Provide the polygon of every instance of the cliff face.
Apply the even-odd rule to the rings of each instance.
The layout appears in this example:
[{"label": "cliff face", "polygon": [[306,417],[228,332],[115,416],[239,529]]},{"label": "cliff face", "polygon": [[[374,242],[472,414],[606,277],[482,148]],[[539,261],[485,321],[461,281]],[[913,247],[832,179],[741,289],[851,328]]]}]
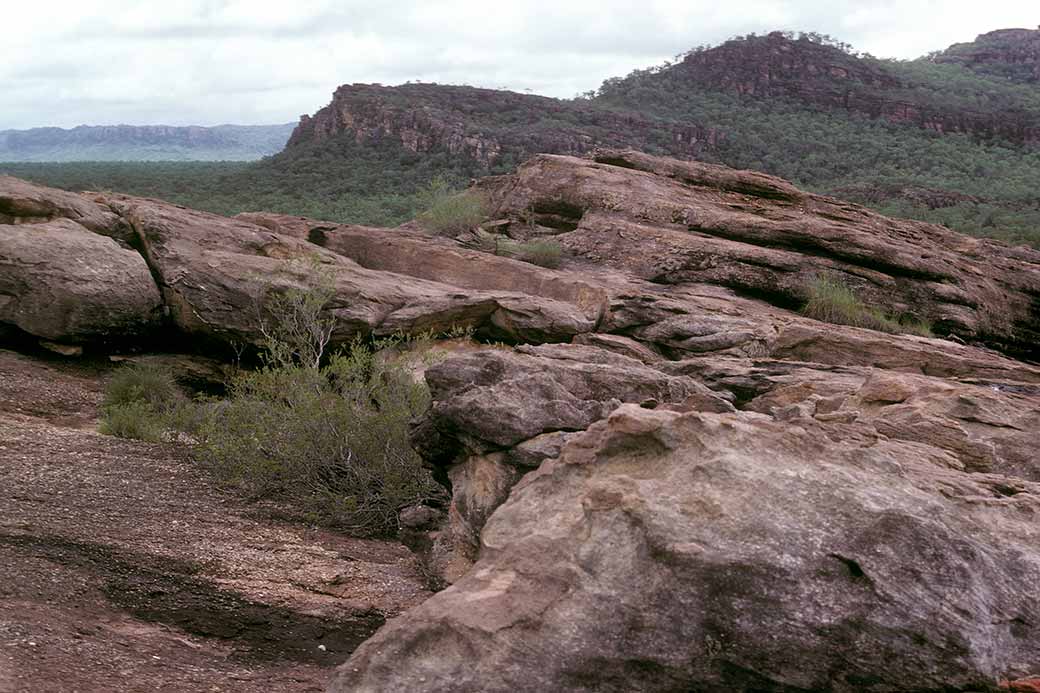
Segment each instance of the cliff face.
[{"label": "cliff face", "polygon": [[405,149],[417,153],[441,151],[470,159],[485,168],[509,161],[521,161],[536,153],[583,154],[601,145],[663,150],[680,156],[695,157],[713,148],[720,136],[718,130],[689,123],[670,123],[633,113],[614,112],[591,105],[505,91],[430,84],[411,84],[395,87],[355,84],[338,87],[330,104],[312,116],[304,115],[287,143],[287,149],[321,142],[344,133],[361,143],[389,139],[399,142]]}]

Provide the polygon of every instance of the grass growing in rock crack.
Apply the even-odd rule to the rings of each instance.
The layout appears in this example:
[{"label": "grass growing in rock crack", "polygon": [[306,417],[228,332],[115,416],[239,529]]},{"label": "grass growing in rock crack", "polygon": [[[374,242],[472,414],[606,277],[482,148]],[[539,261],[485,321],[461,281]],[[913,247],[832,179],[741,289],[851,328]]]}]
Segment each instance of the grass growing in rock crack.
[{"label": "grass growing in rock crack", "polygon": [[553,240],[535,240],[524,242],[520,242],[501,236],[477,230],[472,246],[481,251],[515,259],[548,268],[559,268],[563,255],[563,248],[559,243]]},{"label": "grass growing in rock crack", "polygon": [[886,315],[883,311],[865,304],[850,287],[835,279],[827,277],[817,277],[810,281],[806,288],[808,299],[802,311],[803,315],[818,320],[831,323],[871,329],[893,334],[906,333],[929,337],[933,336],[930,322],[918,319],[899,319]]}]

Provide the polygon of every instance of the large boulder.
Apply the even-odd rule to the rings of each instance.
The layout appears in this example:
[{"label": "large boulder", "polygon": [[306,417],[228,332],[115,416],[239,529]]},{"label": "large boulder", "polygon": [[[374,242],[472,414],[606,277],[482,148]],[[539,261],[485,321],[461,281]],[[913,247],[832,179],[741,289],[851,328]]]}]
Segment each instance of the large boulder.
[{"label": "large boulder", "polygon": [[1017,480],[1011,492],[1004,476],[964,473],[948,453],[918,441],[888,440],[855,423],[831,423],[828,429],[811,417],[782,421],[754,412],[722,413],[652,411],[627,404],[566,443],[560,456],[525,477],[486,523],[479,562],[459,582],[380,630],[341,667],[330,690],[357,693],[391,691],[667,691],[994,691],[1000,679],[1026,675],[1040,659],[1040,609],[1032,587],[1040,582],[1040,484]]},{"label": "large boulder", "polygon": [[435,403],[413,431],[414,444],[439,480],[453,492],[448,525],[438,533],[434,553],[427,557],[433,571],[448,583],[466,571],[478,554],[480,533],[488,517],[506,500],[512,487],[526,473],[558,454],[563,444],[573,432],[582,431],[626,402],[652,408],[669,405],[709,411],[733,411],[728,393],[718,394],[688,376],[667,374],[633,358],[593,346],[556,344],[518,347],[514,350],[485,349],[445,360],[426,369],[425,377]]},{"label": "large boulder", "polygon": [[147,265],[139,254],[110,238],[99,235],[68,219],[18,225],[0,225],[0,320],[42,339],[71,345],[96,343],[115,344],[132,342],[148,336],[163,322],[161,297]]}]

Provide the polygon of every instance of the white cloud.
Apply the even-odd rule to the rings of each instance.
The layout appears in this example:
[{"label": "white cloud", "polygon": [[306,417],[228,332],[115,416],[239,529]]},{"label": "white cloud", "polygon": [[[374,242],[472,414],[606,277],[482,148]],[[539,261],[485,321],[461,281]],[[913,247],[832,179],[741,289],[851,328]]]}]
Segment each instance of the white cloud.
[{"label": "white cloud", "polygon": [[0,45],[0,85],[4,85],[0,129],[126,122],[192,124],[289,122],[326,104],[337,84],[356,82],[400,83],[409,80],[461,83],[568,97],[599,85],[603,79],[655,64],[697,44],[720,42],[735,34],[783,29],[820,31],[880,56],[911,58],[997,28],[1036,25],[1034,3],[919,0],[743,0],[738,4],[704,0],[536,0],[493,3],[481,0],[396,1],[379,4],[350,0],[296,0],[290,3],[259,0],[187,0],[147,4],[134,0],[39,0],[5,7],[5,36]]}]

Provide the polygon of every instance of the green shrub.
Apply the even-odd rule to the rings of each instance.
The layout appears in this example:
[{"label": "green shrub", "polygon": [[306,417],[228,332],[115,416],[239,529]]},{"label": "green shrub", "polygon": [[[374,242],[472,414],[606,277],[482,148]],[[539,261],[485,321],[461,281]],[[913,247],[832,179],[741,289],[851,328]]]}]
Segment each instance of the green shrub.
[{"label": "green shrub", "polygon": [[162,441],[165,428],[163,417],[151,405],[144,401],[139,400],[118,404],[113,404],[104,408],[99,429],[101,433],[122,438],[135,439],[153,443]]},{"label": "green shrub", "polygon": [[837,280],[826,277],[817,277],[810,281],[806,289],[808,300],[802,311],[806,317],[830,323],[871,329],[889,333],[909,333],[928,337],[932,337],[931,324],[924,320],[910,319],[901,320],[888,316],[878,309],[867,305],[859,298],[851,288]]},{"label": "green shrub", "polygon": [[169,370],[154,365],[142,364],[131,364],[118,369],[110,380],[106,389],[102,407],[107,407],[138,402],[143,402],[159,408],[177,399],[182,394],[173,375]]},{"label": "green shrub", "polygon": [[301,366],[268,367],[239,377],[232,385],[230,396],[202,425],[198,435],[200,458],[221,480],[253,496],[286,499],[308,519],[366,535],[388,535],[396,530],[397,514],[403,507],[438,496],[441,492],[409,444],[409,422],[429,406],[429,395],[423,382],[415,381],[400,361],[375,357],[373,348],[358,341],[345,352],[333,356],[327,366],[318,369]]},{"label": "green shrub", "polygon": [[453,235],[473,229],[487,218],[487,201],[482,194],[472,191],[455,192],[441,179],[434,179],[424,193],[425,211],[419,215],[419,221],[439,234],[446,235]]},{"label": "green shrub", "polygon": [[262,341],[263,359],[269,366],[286,367],[299,365],[316,369],[320,366],[333,333],[335,321],[325,313],[325,308],[336,294],[335,283],[331,272],[320,264],[320,260],[314,256],[302,267],[296,266],[297,262],[287,263],[289,267],[308,277],[309,285],[304,287],[291,287],[277,291],[269,287],[261,290],[261,294],[255,297],[255,305]]},{"label": "green shrub", "polygon": [[933,325],[930,321],[922,319],[911,319],[913,318],[899,321],[900,331],[906,333],[924,337],[934,337]]},{"label": "green shrub", "polygon": [[135,365],[121,367],[109,381],[102,404],[100,432],[119,437],[155,442],[161,441],[172,422],[171,416],[176,412],[178,417],[184,417],[184,410],[191,405],[178,386],[171,372],[153,365]]}]

